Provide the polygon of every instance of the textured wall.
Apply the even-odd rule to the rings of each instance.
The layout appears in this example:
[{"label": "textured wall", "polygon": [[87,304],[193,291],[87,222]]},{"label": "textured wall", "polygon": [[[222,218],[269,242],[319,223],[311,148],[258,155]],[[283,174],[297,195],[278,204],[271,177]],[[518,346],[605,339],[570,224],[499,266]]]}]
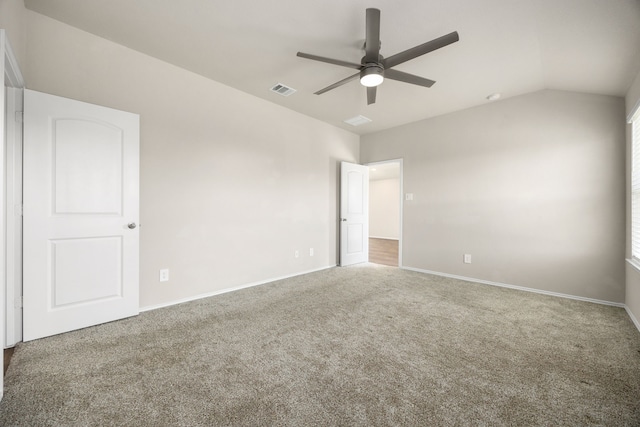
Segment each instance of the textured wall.
[{"label": "textured wall", "polygon": [[[339,160],[357,162],[359,154],[358,136],[270,103],[27,10],[27,61],[24,70],[28,88],[141,114],[141,307],[151,306],[337,264],[337,183]],[[158,271],[162,268],[170,268],[170,282],[158,283]],[[315,256],[309,257],[309,247],[314,247]],[[294,250],[299,250],[301,257],[294,258]]]},{"label": "textured wall", "polygon": [[[405,266],[619,303],[624,302],[625,192],[625,144],[624,103],[623,98],[554,91],[540,91],[361,137],[361,161],[365,163],[396,158],[404,158],[404,193],[414,193],[414,201],[404,201],[403,236],[403,262]],[[462,263],[464,253],[472,254],[473,264]]]},{"label": "textured wall", "polygon": [[6,30],[8,37],[16,58],[21,67],[26,63],[26,11],[23,0],[0,0],[0,28]]}]

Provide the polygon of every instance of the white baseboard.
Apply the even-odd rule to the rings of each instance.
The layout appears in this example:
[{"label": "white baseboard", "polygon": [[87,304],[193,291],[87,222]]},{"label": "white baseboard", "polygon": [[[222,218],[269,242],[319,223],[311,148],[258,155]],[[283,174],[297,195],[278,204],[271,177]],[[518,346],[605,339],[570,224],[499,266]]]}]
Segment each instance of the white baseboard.
[{"label": "white baseboard", "polygon": [[337,265],[332,265],[328,266],[322,267],[319,268],[287,275],[254,282],[234,287],[197,295],[165,303],[149,306],[139,308],[139,312],[144,312],[167,307],[193,301],[218,295],[243,289],[270,283],[276,281],[294,277],[324,270],[335,267]]},{"label": "white baseboard", "polygon": [[[635,326],[640,333],[640,322],[625,304],[571,295],[508,284],[467,277],[411,267],[401,266],[400,268],[406,270],[446,277],[477,283],[501,287],[535,293],[564,298],[623,308],[624,308]],[[167,307],[214,296],[247,288],[261,285],[289,278],[320,271],[335,267],[337,265],[330,265],[310,270],[250,283],[234,287],[189,297],[174,301],[140,308],[139,311],[144,312]]]},{"label": "white baseboard", "polygon": [[508,284],[479,279],[468,277],[455,275],[433,271],[404,266],[403,269],[429,274],[457,279],[477,283],[506,288],[541,294],[558,297],[576,300],[617,307],[624,308],[626,307],[624,303],[619,303],[608,301],[572,295],[554,292]]},{"label": "white baseboard", "polygon": [[386,240],[393,240],[398,241],[399,239],[400,238],[388,237],[378,236],[374,236],[370,235],[369,238],[383,239]]},{"label": "white baseboard", "polygon": [[634,315],[627,305],[624,306],[624,307],[627,313],[638,330],[640,333],[640,322]]}]

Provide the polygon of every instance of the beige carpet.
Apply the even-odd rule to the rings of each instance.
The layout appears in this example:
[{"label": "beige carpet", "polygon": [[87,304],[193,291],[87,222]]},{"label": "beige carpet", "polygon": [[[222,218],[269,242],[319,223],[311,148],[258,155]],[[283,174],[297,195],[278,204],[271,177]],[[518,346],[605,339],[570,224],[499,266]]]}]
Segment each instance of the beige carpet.
[{"label": "beige carpet", "polygon": [[0,426],[227,426],[386,425],[431,426],[640,426],[640,336],[623,309],[463,282],[372,264],[333,269],[155,311],[129,319],[23,344],[17,348],[7,374],[5,396],[0,406]]}]

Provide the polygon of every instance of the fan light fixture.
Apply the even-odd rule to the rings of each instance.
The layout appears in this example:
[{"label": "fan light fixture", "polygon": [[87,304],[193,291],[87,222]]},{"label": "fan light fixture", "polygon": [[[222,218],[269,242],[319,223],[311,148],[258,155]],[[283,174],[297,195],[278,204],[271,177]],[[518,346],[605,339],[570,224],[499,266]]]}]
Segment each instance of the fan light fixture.
[{"label": "fan light fixture", "polygon": [[358,70],[358,72],[315,92],[316,95],[320,95],[359,78],[361,84],[366,87],[367,106],[376,102],[377,87],[386,79],[399,81],[428,88],[435,84],[435,81],[400,71],[392,68],[423,55],[459,41],[459,35],[455,31],[422,44],[385,58],[380,53],[381,44],[380,39],[380,9],[366,8],[364,55],[358,63],[329,58],[301,52],[296,53],[298,57],[304,58]]},{"label": "fan light fixture", "polygon": [[361,72],[360,77],[360,82],[363,86],[368,87],[375,87],[381,84],[384,80],[382,67],[375,65],[365,67]]}]

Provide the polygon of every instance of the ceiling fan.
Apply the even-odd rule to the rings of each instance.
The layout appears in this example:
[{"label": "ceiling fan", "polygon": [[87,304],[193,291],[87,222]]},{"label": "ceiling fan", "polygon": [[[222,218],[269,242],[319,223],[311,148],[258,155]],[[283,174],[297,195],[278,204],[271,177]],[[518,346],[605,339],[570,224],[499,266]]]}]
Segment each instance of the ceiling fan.
[{"label": "ceiling fan", "polygon": [[296,53],[298,57],[324,62],[358,70],[359,72],[320,90],[314,93],[319,95],[343,85],[359,77],[362,85],[367,87],[367,104],[374,104],[376,99],[377,86],[381,84],[385,78],[430,88],[436,81],[392,69],[394,67],[405,62],[458,41],[459,37],[458,32],[453,32],[386,58],[380,55],[380,9],[368,8],[366,12],[366,22],[365,55],[359,64],[300,52]]}]

